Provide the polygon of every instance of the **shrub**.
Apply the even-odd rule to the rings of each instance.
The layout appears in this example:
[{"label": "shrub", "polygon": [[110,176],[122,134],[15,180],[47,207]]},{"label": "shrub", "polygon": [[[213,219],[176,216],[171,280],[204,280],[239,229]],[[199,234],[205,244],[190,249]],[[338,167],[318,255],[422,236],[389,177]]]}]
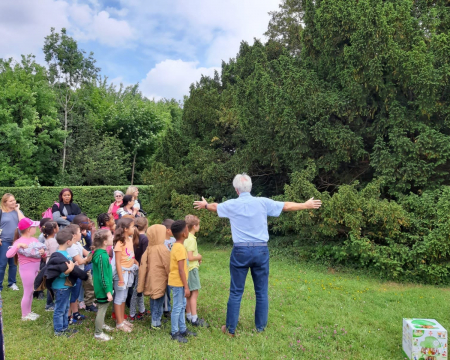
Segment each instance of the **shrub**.
[{"label": "shrub", "polygon": [[[52,206],[54,202],[58,200],[59,193],[63,187],[0,187],[0,197],[5,193],[10,193],[14,195],[17,201],[21,205],[21,209],[26,216],[32,219],[37,220],[41,219],[43,213],[47,208]],[[100,213],[107,212],[110,205],[114,200],[113,191],[120,190],[125,193],[128,186],[73,186],[69,188],[73,191],[74,197],[74,202],[78,204],[83,212],[87,214],[90,218],[95,220]],[[143,211],[147,211],[150,207],[150,197],[151,185],[146,185],[142,186],[138,186],[139,190],[139,198],[142,204]]]}]

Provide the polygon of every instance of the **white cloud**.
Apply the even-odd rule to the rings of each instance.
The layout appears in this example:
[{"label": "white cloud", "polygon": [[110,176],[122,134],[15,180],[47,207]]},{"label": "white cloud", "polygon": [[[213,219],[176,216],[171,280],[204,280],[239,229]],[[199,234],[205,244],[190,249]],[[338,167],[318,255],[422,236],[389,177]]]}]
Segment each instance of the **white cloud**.
[{"label": "white cloud", "polygon": [[195,82],[200,80],[201,75],[209,76],[213,76],[215,70],[219,70],[219,68],[211,67],[210,68],[198,67],[198,62],[187,62],[180,60],[166,60],[155,65],[155,67],[148,72],[146,78],[142,80],[140,88],[144,95],[151,99],[159,100],[163,98],[182,100],[184,95],[188,95],[190,85]]}]

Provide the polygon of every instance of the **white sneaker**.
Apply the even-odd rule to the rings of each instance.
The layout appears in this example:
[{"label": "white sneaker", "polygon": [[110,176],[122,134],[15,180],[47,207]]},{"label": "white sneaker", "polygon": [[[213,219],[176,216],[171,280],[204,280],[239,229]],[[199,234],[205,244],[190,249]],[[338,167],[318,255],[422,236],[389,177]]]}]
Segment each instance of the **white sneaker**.
[{"label": "white sneaker", "polygon": [[113,338],[106,334],[102,332],[100,335],[94,335],[95,339],[103,341],[108,341],[113,339]]},{"label": "white sneaker", "polygon": [[15,290],[16,291],[20,290],[18,286],[14,283],[14,284],[9,287],[11,290]]},{"label": "white sneaker", "polygon": [[112,327],[111,327],[106,324],[104,324],[102,328],[104,330],[109,331],[113,331],[116,329]]},{"label": "white sneaker", "polygon": [[36,317],[31,314],[33,313],[30,313],[24,317],[22,317],[22,321],[34,321],[38,319]]},{"label": "white sneaker", "polygon": [[36,318],[36,319],[40,317],[40,315],[36,313],[32,312],[30,312],[29,315],[30,315]]}]

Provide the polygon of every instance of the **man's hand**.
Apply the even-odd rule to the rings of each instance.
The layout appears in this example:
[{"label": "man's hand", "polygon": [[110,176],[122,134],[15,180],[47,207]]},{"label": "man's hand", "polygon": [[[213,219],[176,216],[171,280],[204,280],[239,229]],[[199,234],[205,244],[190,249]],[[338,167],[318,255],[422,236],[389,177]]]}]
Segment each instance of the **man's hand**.
[{"label": "man's hand", "polygon": [[314,197],[311,197],[305,204],[308,209],[319,209],[321,207],[322,203],[322,201],[320,200],[314,200]]},{"label": "man's hand", "polygon": [[66,264],[68,268],[65,272],[66,275],[70,274],[73,271],[75,264],[71,261],[67,262],[66,263]]},{"label": "man's hand", "polygon": [[113,299],[113,297],[109,291],[107,294],[107,298],[108,302],[111,302]]},{"label": "man's hand", "polygon": [[202,197],[202,201],[194,201],[193,206],[194,204],[194,209],[198,210],[203,209],[205,209],[208,204],[208,202],[203,198],[205,197]]},{"label": "man's hand", "polygon": [[187,288],[185,288],[185,298],[189,298],[191,294],[189,289]]}]

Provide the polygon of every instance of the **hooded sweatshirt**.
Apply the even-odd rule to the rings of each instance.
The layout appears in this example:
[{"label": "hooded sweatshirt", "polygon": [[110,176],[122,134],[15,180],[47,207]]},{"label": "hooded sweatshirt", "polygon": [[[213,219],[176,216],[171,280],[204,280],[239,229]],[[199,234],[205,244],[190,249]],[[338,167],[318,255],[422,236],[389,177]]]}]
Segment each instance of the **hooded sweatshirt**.
[{"label": "hooded sweatshirt", "polygon": [[92,273],[94,289],[95,296],[99,304],[100,303],[108,303],[107,296],[107,292],[113,293],[113,281],[112,268],[109,260],[109,256],[106,250],[102,249],[96,249],[93,254],[92,262],[93,266]]},{"label": "hooded sweatshirt", "polygon": [[170,269],[170,252],[164,244],[166,235],[166,227],[162,225],[153,225],[147,229],[148,246],[141,259],[141,264],[139,270],[139,276],[137,292],[141,293],[143,292],[145,296],[149,296],[153,299],[158,299],[164,296],[166,291]]}]

